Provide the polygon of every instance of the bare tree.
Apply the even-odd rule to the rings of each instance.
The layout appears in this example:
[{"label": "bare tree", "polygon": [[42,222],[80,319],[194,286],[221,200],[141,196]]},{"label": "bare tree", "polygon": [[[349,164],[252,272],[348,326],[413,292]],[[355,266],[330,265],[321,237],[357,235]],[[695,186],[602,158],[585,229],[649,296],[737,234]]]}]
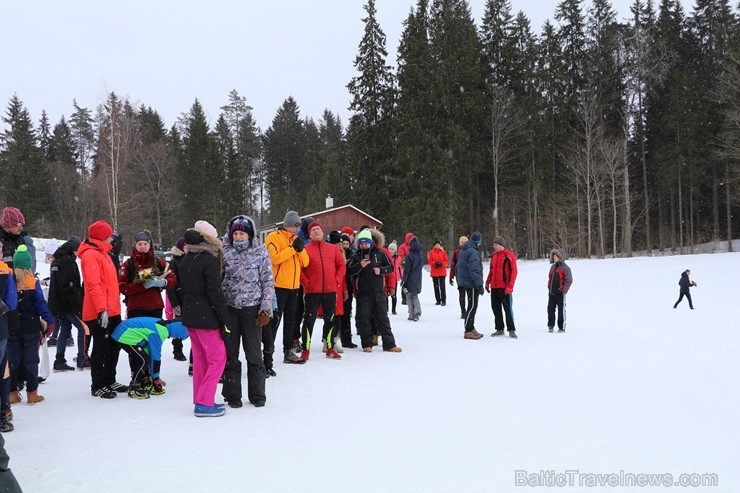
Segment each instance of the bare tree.
[{"label": "bare tree", "polygon": [[490,150],[494,188],[494,207],[493,211],[494,231],[497,235],[499,231],[499,205],[500,197],[499,188],[502,170],[506,165],[513,161],[517,154],[516,148],[512,144],[512,140],[518,131],[520,123],[515,112],[515,98],[509,89],[491,83],[489,87],[490,97],[489,101],[490,107],[491,141]]}]

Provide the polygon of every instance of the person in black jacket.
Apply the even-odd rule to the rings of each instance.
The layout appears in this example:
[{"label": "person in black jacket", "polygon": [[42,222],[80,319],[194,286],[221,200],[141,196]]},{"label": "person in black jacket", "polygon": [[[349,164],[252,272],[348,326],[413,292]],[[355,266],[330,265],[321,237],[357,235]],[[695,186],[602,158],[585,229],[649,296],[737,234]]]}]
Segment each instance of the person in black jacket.
[{"label": "person in black jacket", "polygon": [[[182,317],[181,308],[183,300],[183,294],[178,272],[180,262],[187,251],[184,237],[180,237],[171,249],[172,259],[169,263],[170,269],[175,275],[177,282],[175,286],[166,290],[166,294],[172,308],[174,318]],[[180,361],[185,361],[187,359],[183,353],[183,346],[182,339],[177,338],[173,338],[172,341],[174,359]]]},{"label": "person in black jacket", "polygon": [[89,359],[87,355],[90,340],[89,329],[87,335],[81,319],[83,292],[79,270],[76,261],[76,253],[82,241],[79,236],[72,236],[53,253],[54,259],[50,268],[50,281],[48,305],[52,313],[57,319],[60,326],[55,361],[53,367],[54,371],[65,371],[74,370],[74,367],[67,364],[65,356],[67,340],[71,335],[72,325],[77,329],[77,367],[81,369],[90,367]]},{"label": "person in black jacket", "polygon": [[193,356],[193,399],[196,417],[212,417],[224,415],[224,406],[215,404],[215,395],[218,383],[223,373],[227,359],[225,346],[222,336],[227,338],[230,316],[221,286],[222,274],[222,243],[217,237],[216,228],[204,221],[197,221],[193,229],[186,230],[184,237],[189,250],[180,263],[179,272],[183,294],[182,315],[182,323],[188,328]]},{"label": "person in black jacket", "polygon": [[387,312],[388,310],[385,294],[385,276],[393,272],[393,267],[389,258],[382,250],[376,248],[369,230],[358,232],[358,250],[352,257],[348,266],[349,273],[356,281],[356,288],[357,314],[356,323],[361,339],[361,343],[364,352],[368,353],[372,352],[373,336],[371,324],[374,320],[375,326],[382,338],[383,350],[393,352],[402,352],[401,348],[397,346],[391,328]]},{"label": "person in black jacket", "polygon": [[676,309],[678,305],[683,300],[684,296],[687,298],[689,305],[692,310],[694,309],[692,299],[690,292],[690,288],[698,285],[694,282],[689,279],[691,272],[688,268],[681,275],[679,282],[680,290],[680,294],[678,299],[672,308]]}]

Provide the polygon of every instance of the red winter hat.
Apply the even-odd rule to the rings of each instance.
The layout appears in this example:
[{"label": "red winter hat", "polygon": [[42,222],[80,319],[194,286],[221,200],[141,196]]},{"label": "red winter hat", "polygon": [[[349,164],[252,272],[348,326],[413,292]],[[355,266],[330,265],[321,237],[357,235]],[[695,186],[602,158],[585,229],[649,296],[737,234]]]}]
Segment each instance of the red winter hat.
[{"label": "red winter hat", "polygon": [[341,233],[348,235],[354,235],[355,233],[355,232],[351,227],[347,226],[346,226],[342,228]]},{"label": "red winter hat", "polygon": [[317,221],[313,221],[309,224],[308,228],[308,232],[310,232],[314,227],[318,227],[320,228],[322,227],[320,223]]},{"label": "red winter hat", "polygon": [[20,210],[14,207],[5,207],[2,211],[2,215],[0,221],[0,225],[4,228],[12,228],[21,225],[25,225],[25,219],[23,215]]},{"label": "red winter hat", "polygon": [[88,226],[88,235],[90,239],[94,239],[104,241],[108,238],[113,236],[113,229],[111,225],[105,221],[100,220],[95,222]]}]

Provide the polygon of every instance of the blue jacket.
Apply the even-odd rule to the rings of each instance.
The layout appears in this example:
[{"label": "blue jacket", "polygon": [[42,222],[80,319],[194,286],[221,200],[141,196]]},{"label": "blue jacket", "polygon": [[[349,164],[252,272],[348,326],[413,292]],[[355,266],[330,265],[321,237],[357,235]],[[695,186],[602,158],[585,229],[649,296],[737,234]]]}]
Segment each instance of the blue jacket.
[{"label": "blue jacket", "polygon": [[41,332],[40,317],[48,324],[52,326],[55,322],[54,318],[49,309],[38,279],[35,279],[35,289],[31,290],[26,290],[18,292],[18,305],[17,305],[19,325],[17,335],[25,335]]},{"label": "blue jacket", "polygon": [[117,325],[112,334],[113,339],[122,344],[141,347],[150,355],[149,367],[152,378],[158,378],[161,361],[161,353],[163,342],[169,337],[187,339],[189,334],[184,325],[179,321],[165,321],[151,317],[135,317],[124,321]]},{"label": "blue jacket", "polygon": [[[14,277],[11,269],[6,263],[0,260],[0,300],[7,306],[7,310],[11,311],[17,308],[18,299]],[[5,314],[0,315],[0,341],[8,339],[8,328],[7,315]]]},{"label": "blue jacket", "polygon": [[455,277],[457,278],[458,286],[465,288],[478,288],[483,287],[483,271],[482,260],[476,243],[469,239],[462,247],[455,268]]},{"label": "blue jacket", "polygon": [[421,248],[421,244],[416,240],[412,240],[409,245],[409,252],[404,261],[403,280],[409,292],[413,294],[418,294],[421,292],[422,284],[422,269],[426,262]]}]

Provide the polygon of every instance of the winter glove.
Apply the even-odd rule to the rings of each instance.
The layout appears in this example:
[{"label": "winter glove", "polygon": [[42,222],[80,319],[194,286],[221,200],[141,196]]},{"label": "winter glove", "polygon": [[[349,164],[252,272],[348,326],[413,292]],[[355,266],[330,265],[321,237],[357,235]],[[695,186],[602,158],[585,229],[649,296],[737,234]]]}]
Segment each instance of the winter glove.
[{"label": "winter glove", "polygon": [[221,334],[222,338],[224,341],[227,340],[227,339],[231,333],[229,329],[225,324],[221,329]]},{"label": "winter glove", "polygon": [[434,267],[437,268],[442,268],[442,263],[438,261],[434,263]]},{"label": "winter glove", "polygon": [[490,293],[490,285],[487,284],[485,287],[485,291],[489,293]]},{"label": "winter glove", "polygon": [[407,295],[409,291],[405,282],[404,284],[403,282],[402,287],[402,293],[405,295]]},{"label": "winter glove", "polygon": [[349,294],[347,290],[344,290],[342,293],[343,301],[345,301],[349,298]]},{"label": "winter glove", "polygon": [[181,317],[181,306],[177,305],[179,306],[173,307],[174,316],[178,318]]},{"label": "winter glove", "polygon": [[302,239],[298,237],[296,237],[292,245],[296,252],[300,252],[303,251],[304,247],[304,243]]},{"label": "winter glove", "polygon": [[505,290],[505,295],[510,295],[512,293],[513,289],[510,287],[506,287]]},{"label": "winter glove", "polygon": [[257,327],[262,327],[266,325],[270,322],[270,313],[264,310],[260,310],[256,318],[256,322],[255,322]]},{"label": "winter glove", "polygon": [[109,318],[107,310],[99,313],[97,321],[99,326],[104,329],[107,329],[109,322]]},{"label": "winter glove", "polygon": [[454,281],[451,277],[449,281],[450,286],[454,286]]},{"label": "winter glove", "polygon": [[52,336],[55,326],[54,324],[48,324],[46,329],[45,336],[47,338]]},{"label": "winter glove", "polygon": [[165,279],[159,278],[151,278],[144,281],[143,284],[146,289],[149,289],[153,287],[160,288],[161,288],[165,287],[167,282]]},{"label": "winter glove", "polygon": [[481,296],[484,294],[484,288],[481,286],[477,288],[477,294]]},{"label": "winter glove", "polygon": [[9,309],[5,302],[1,299],[0,300],[0,316],[4,315],[5,314],[9,311]]}]

